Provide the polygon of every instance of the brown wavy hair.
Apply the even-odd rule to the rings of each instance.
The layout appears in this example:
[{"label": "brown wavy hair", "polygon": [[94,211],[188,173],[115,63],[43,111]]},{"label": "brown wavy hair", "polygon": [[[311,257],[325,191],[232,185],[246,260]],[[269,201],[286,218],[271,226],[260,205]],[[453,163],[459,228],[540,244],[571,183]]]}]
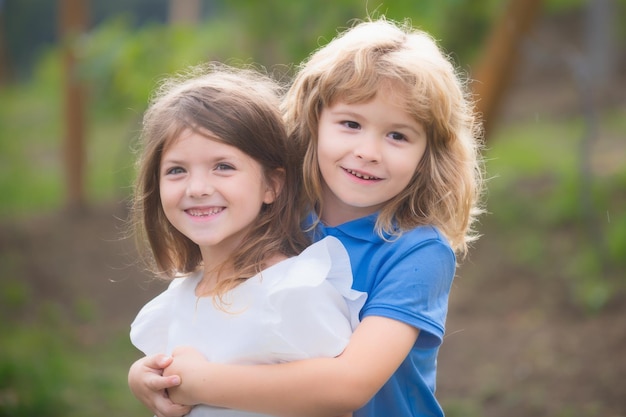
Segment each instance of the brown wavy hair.
[{"label": "brown wavy hair", "polygon": [[480,156],[482,133],[479,117],[474,111],[473,100],[466,88],[468,83],[429,34],[413,28],[408,21],[401,23],[380,19],[358,22],[312,54],[299,67],[293,83],[282,103],[289,135],[305,156],[303,161],[305,191],[310,203],[321,218],[324,208],[321,192],[323,181],[317,160],[318,126],[321,110],[340,101],[350,104],[367,102],[379,94],[387,94],[392,88],[394,96],[399,98],[408,114],[424,127],[427,135],[426,150],[408,186],[381,208],[376,225],[379,235],[399,235],[404,231],[423,225],[435,225],[446,237],[455,251],[465,254],[468,243],[478,238],[472,227],[481,209],[479,205],[483,187],[483,164]]},{"label": "brown wavy hair", "polygon": [[202,266],[200,247],[173,227],[166,217],[160,200],[159,171],[163,151],[185,130],[190,129],[211,139],[238,148],[261,165],[266,181],[282,181],[282,186],[273,203],[264,205],[242,244],[221,267],[235,272],[226,279],[221,279],[217,292],[218,296],[264,269],[267,260],[276,255],[294,256],[300,253],[310,242],[301,229],[304,212],[303,199],[299,192],[301,180],[300,160],[295,153],[293,142],[288,141],[279,105],[283,88],[260,69],[231,67],[213,63],[190,68],[183,73],[165,79],[156,90],[144,115],[132,206],[131,226],[144,259],[152,271],[162,278],[170,279],[193,272]]}]

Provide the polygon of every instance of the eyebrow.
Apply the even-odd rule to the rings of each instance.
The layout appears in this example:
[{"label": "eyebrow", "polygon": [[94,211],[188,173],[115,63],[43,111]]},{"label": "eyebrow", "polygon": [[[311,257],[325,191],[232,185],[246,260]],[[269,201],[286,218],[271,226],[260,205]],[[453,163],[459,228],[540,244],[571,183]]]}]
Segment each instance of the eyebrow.
[{"label": "eyebrow", "polygon": [[[392,129],[404,129],[409,130],[413,132],[419,136],[425,136],[426,133],[423,124],[416,121],[413,122],[422,129],[416,129],[412,124],[400,123],[391,123]],[[363,114],[349,110],[345,110],[340,108],[336,110],[332,110],[330,108],[326,109],[334,116],[340,116],[358,119],[359,118],[364,118]]]}]

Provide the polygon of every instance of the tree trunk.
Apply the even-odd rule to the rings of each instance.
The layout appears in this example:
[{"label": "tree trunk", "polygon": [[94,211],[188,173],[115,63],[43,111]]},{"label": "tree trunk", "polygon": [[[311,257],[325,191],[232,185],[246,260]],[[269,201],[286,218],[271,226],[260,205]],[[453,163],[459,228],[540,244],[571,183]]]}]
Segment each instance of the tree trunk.
[{"label": "tree trunk", "polygon": [[0,1],[0,87],[7,85],[12,81],[12,72],[11,63],[9,59],[9,54],[7,49],[5,33],[6,29],[5,24],[5,16],[4,5],[1,0]]},{"label": "tree trunk", "polygon": [[64,153],[65,180],[66,188],[66,208],[70,211],[74,212],[83,210],[85,205],[84,188],[85,134],[85,109],[86,105],[84,84],[80,77],[76,53],[77,40],[87,27],[87,0],[59,0],[59,33],[63,51],[64,97],[64,114],[65,124]]},{"label": "tree trunk", "polygon": [[473,90],[478,99],[477,110],[482,114],[485,132],[487,136],[494,125],[497,118],[497,110],[508,87],[514,71],[518,63],[519,50],[525,34],[527,33],[539,14],[543,0],[509,0],[502,15],[495,24],[487,40],[484,52],[473,74]]},{"label": "tree trunk", "polygon": [[617,37],[614,32],[616,27],[615,23],[616,9],[614,0],[590,0],[587,6],[585,35],[588,72],[588,77],[591,84],[591,91],[594,95],[594,99],[598,99],[603,96],[610,95],[610,89],[614,78],[615,58],[618,54],[615,47],[615,40]]},{"label": "tree trunk", "polygon": [[169,14],[168,18],[169,24],[180,24],[194,26],[199,23],[201,12],[201,4],[200,0],[169,0]]}]

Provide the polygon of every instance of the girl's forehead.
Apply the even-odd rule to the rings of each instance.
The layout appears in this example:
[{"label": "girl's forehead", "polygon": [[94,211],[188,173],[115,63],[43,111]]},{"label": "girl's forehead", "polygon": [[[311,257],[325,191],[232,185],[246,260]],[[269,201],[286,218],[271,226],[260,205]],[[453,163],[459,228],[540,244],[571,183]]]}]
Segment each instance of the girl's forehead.
[{"label": "girl's forehead", "polygon": [[163,145],[163,149],[166,150],[175,144],[187,137],[193,134],[198,134],[205,137],[207,139],[219,142],[221,142],[217,136],[208,130],[197,126],[191,126],[186,124],[180,123],[172,129],[169,133],[165,138]]}]

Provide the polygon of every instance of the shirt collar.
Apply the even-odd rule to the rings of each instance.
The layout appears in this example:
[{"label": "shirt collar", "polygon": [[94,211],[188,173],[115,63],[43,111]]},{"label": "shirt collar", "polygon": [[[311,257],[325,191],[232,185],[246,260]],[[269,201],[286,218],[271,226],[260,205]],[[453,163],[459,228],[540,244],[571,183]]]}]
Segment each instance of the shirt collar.
[{"label": "shirt collar", "polygon": [[[384,240],[378,234],[375,230],[376,221],[379,213],[377,212],[370,215],[349,221],[336,226],[327,226],[320,221],[317,225],[315,233],[318,237],[331,235],[336,236],[339,234],[343,234],[356,239],[372,242],[380,242]],[[318,217],[315,213],[311,213],[309,217],[309,225],[317,221]]]}]

